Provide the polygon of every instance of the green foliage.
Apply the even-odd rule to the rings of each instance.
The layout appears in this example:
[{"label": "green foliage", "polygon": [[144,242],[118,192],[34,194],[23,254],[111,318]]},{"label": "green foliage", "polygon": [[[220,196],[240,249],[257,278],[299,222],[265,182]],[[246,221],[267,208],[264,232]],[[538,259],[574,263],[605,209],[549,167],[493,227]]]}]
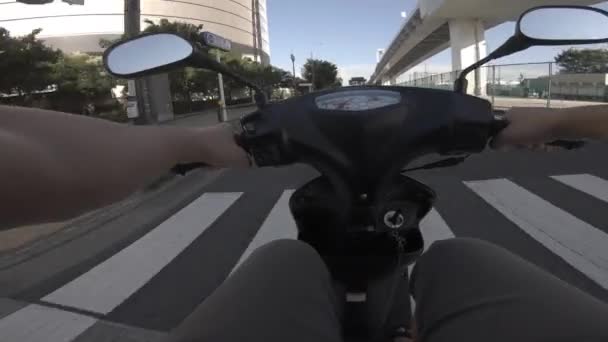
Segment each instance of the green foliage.
[{"label": "green foliage", "polygon": [[[195,44],[199,44],[200,40],[200,34],[203,28],[203,25],[195,25],[182,22],[172,22],[166,19],[161,19],[158,24],[147,18],[144,22],[148,25],[143,31],[142,33],[173,33],[178,35]],[[127,36],[123,34],[121,37],[113,40],[104,39],[100,39],[99,44],[101,48],[108,48],[113,44],[127,39]]]},{"label": "green foliage", "polygon": [[204,96],[210,96],[214,95],[217,91],[218,83],[217,78],[217,74],[211,71],[199,69],[189,69],[188,78],[189,83],[188,86],[192,93],[198,94]]},{"label": "green foliage", "polygon": [[83,54],[81,55],[66,55],[62,56],[54,67],[55,76],[58,92],[69,94],[80,95],[87,99],[92,99],[101,95],[109,94],[111,90],[115,85],[115,81],[104,71],[100,58]]},{"label": "green foliage", "polygon": [[80,114],[85,113],[90,115],[102,113],[113,113],[110,119],[121,120],[124,112],[118,102],[111,97],[111,89],[117,82],[106,74],[101,63],[101,57],[93,55],[64,55],[61,51],[52,49],[44,45],[37,37],[41,30],[34,30],[31,34],[21,37],[11,37],[7,30],[0,27],[0,92],[6,95],[0,99],[4,102],[16,105],[33,106]]},{"label": "green foliage", "polygon": [[302,69],[302,76],[309,82],[313,82],[313,70],[314,72],[314,89],[318,90],[327,88],[331,88],[341,86],[342,80],[338,76],[338,69],[336,65],[328,61],[316,59],[308,59]]},{"label": "green foliage", "polygon": [[57,60],[61,54],[60,51],[52,49],[44,45],[37,37],[41,29],[34,30],[28,35],[21,37],[11,37],[9,31],[0,27],[0,76],[0,93],[11,94],[28,95],[35,91],[43,90],[53,85],[52,66]]},{"label": "green foliage", "polygon": [[111,90],[116,84],[115,80],[106,73],[102,65],[100,57],[83,54],[79,55],[63,55],[54,66],[54,77],[57,88],[56,93],[56,97],[69,100],[61,106],[65,108],[68,107],[70,112],[82,112],[84,108],[96,102],[100,102],[105,100],[111,96]]},{"label": "green foliage", "polygon": [[562,72],[569,73],[608,73],[608,49],[577,49],[572,48],[563,51],[555,57],[555,61],[560,67]]},{"label": "green foliage", "polygon": [[145,22],[148,26],[144,29],[143,33],[172,33],[176,34],[193,43],[199,44],[200,40],[200,34],[203,28],[203,25],[195,25],[187,23],[181,22],[172,22],[166,19],[161,19],[158,24],[146,18]]}]

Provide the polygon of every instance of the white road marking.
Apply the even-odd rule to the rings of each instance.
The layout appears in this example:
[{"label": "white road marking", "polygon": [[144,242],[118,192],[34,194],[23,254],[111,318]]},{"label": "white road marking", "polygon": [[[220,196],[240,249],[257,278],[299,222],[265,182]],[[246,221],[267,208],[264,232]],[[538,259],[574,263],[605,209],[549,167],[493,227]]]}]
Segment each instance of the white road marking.
[{"label": "white road marking", "polygon": [[[424,251],[426,251],[435,241],[449,239],[456,237],[445,221],[437,211],[434,207],[425,217],[420,223],[420,229],[424,239]],[[410,277],[415,263],[408,266],[408,273]]]},{"label": "white road marking", "polygon": [[271,241],[281,239],[297,239],[297,227],[289,208],[289,200],[295,190],[285,190],[273,207],[262,225],[256,234],[234,268],[231,273],[239,267],[243,261],[247,259],[255,249]]},{"label": "white road marking", "polygon": [[70,342],[97,322],[95,318],[90,317],[57,309],[31,304],[15,312],[0,320],[0,340],[4,341],[27,342]]},{"label": "white road marking", "polygon": [[427,215],[421,222],[420,225],[421,231],[425,241],[425,252],[431,244],[436,241],[453,238],[456,237],[445,221],[437,211],[436,209],[432,209]]},{"label": "white road marking", "polygon": [[497,179],[484,181],[464,182],[468,187],[520,228],[547,248],[603,287],[608,289],[608,240],[608,235],[598,229],[568,213],[518,185],[506,179]]},{"label": "white road marking", "polygon": [[586,193],[603,201],[608,202],[608,181],[596,176],[588,174],[579,174],[575,175],[570,175],[552,176],[552,178],[573,188]]},{"label": "white road marking", "polygon": [[109,313],[144,285],[176,257],[198,237],[227,209],[240,197],[242,193],[206,193],[138,240],[102,263],[42,299],[44,301],[104,314]]}]

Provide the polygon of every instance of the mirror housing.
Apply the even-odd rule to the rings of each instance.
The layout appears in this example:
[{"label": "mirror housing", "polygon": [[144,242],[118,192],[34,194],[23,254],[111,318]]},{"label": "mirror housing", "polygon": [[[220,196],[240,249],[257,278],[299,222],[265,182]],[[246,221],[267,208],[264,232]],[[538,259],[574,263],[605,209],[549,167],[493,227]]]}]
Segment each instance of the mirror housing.
[{"label": "mirror housing", "polygon": [[[153,74],[176,68],[187,64],[187,60],[193,55],[195,50],[192,44],[181,37],[172,34],[162,33],[154,33],[140,35],[112,45],[104,52],[103,59],[104,66],[109,73],[114,76],[124,78],[135,78],[149,74]],[[160,46],[164,48],[157,48]]]},{"label": "mirror housing", "polygon": [[114,44],[106,50],[103,56],[103,62],[106,69],[113,76],[130,79],[165,72],[182,67],[189,66],[211,70],[231,77],[256,91],[256,104],[262,108],[267,102],[266,94],[258,85],[235,72],[231,70],[206,51],[178,35],[170,33],[147,33]]},{"label": "mirror housing", "polygon": [[[470,72],[475,70],[490,61],[499,58],[521,51],[533,46],[545,46],[586,44],[603,43],[608,42],[608,12],[597,8],[585,6],[541,6],[532,8],[523,13],[518,19],[514,35],[508,39],[505,43],[484,58],[473,64],[463,70],[454,84],[454,91],[465,94],[468,84],[466,77]],[[564,21],[551,17],[561,13],[566,15],[566,12],[571,12],[573,11],[578,12],[584,15],[593,16],[593,25],[597,25],[598,21],[602,26],[597,30],[602,31],[602,37],[589,36],[591,31],[581,32],[582,25],[586,21],[579,18],[573,22],[574,27],[564,26]],[[544,33],[533,26],[534,20],[543,16],[554,20],[553,22],[569,34],[574,34],[573,37],[564,39],[551,36],[552,30],[545,25],[543,28]],[[572,17],[572,12],[567,14]],[[537,35],[533,38],[529,35]],[[544,38],[541,34],[545,34]]]}]

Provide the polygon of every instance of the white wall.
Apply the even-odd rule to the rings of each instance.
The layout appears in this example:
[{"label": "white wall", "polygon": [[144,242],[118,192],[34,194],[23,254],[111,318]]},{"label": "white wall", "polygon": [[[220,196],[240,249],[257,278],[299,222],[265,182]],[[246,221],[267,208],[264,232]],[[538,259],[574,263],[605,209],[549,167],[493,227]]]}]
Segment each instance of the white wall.
[{"label": "white wall", "polygon": [[[33,29],[42,28],[41,38],[97,35],[90,39],[99,40],[98,35],[122,35],[124,24],[124,0],[85,0],[85,6],[69,5],[58,0],[52,3],[44,5],[29,5],[11,2],[0,2],[0,27],[4,27],[10,31],[12,35],[18,36],[30,33]],[[251,0],[189,0],[185,2],[177,2],[169,0],[141,0],[142,19],[142,30],[145,26],[143,20],[148,18],[154,21],[158,21],[163,18],[174,21],[182,21],[197,25],[204,24],[204,30],[210,31],[225,37],[236,43],[246,46],[253,46]],[[268,21],[266,11],[266,0],[260,0],[260,17],[262,26],[263,44],[263,51],[269,54]]]}]

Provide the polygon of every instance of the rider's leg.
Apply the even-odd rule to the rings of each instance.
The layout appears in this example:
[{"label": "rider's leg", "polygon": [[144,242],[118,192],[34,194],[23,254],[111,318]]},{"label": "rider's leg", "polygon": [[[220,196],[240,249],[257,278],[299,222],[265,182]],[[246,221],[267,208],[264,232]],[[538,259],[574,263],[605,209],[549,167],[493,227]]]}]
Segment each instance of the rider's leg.
[{"label": "rider's leg", "polygon": [[313,248],[303,242],[292,240],[280,240],[268,244],[258,249],[208,298],[176,329],[169,340],[182,342],[201,341],[243,342],[302,341],[336,342],[341,341],[340,314],[330,275],[321,258]]},{"label": "rider's leg", "polygon": [[416,317],[419,340],[424,342],[459,341],[527,342],[532,341],[608,341],[608,305],[564,282],[504,249],[479,240],[469,239],[454,239],[437,242],[419,259],[415,268],[411,285],[416,302]]}]

